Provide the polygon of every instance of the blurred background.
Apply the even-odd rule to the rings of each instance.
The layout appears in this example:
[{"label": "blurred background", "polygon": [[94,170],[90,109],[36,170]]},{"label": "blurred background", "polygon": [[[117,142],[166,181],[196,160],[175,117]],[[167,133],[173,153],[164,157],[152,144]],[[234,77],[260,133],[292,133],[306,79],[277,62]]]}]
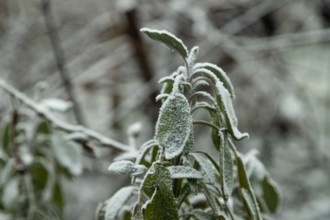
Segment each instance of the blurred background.
[{"label": "blurred background", "polygon": [[[226,71],[236,90],[236,98],[234,102],[240,130],[250,134],[250,138],[237,143],[239,150],[244,153],[256,147],[260,152],[260,157],[280,187],[283,195],[282,209],[273,219],[289,219],[325,220],[330,218],[330,65],[330,0],[324,0],[179,0],[92,0],[0,0],[0,77],[30,97],[34,96],[35,86],[41,82],[46,82],[45,98],[59,98],[77,103],[75,108],[67,114],[57,116],[73,124],[79,123],[121,142],[127,143],[127,128],[131,123],[142,122],[143,128],[138,139],[138,146],[152,137],[160,104],[153,101],[160,88],[158,80],[174,71],[182,62],[179,56],[160,44],[148,39],[138,31],[142,27],[165,29],[180,37],[190,49],[197,44],[200,48],[198,61],[215,63]],[[85,153],[83,159],[83,174],[65,183],[65,219],[92,220],[98,203],[110,197],[118,188],[129,183],[129,178],[108,173],[107,168],[116,152],[103,150],[98,158]],[[196,127],[196,148],[202,147],[209,150],[209,130]],[[10,108],[9,97],[1,90],[0,115],[2,118]]]}]

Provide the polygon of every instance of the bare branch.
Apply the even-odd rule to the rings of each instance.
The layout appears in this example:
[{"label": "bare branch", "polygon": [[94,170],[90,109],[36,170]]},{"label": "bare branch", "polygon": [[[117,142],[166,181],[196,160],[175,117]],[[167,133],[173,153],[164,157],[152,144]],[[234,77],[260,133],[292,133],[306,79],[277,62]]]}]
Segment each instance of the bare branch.
[{"label": "bare branch", "polygon": [[[126,145],[115,140],[109,138],[93,130],[87,128],[80,125],[73,125],[65,122],[57,118],[43,106],[37,103],[4,81],[4,80],[0,79],[0,86],[3,90],[11,95],[24,104],[29,108],[35,112],[49,122],[50,122],[53,127],[70,133],[81,133],[89,139],[97,142],[101,145],[106,147],[110,147],[125,152],[134,150],[134,148]],[[79,142],[74,138],[72,139]]]}]

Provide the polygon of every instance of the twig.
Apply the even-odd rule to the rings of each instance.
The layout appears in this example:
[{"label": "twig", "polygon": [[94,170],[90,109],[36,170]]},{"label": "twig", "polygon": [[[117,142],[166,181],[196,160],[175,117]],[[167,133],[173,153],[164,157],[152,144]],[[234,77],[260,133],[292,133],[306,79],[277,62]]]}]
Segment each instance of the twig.
[{"label": "twig", "polygon": [[51,8],[50,0],[42,0],[42,10],[48,32],[49,37],[54,54],[58,71],[62,79],[65,88],[70,100],[73,104],[73,108],[74,114],[76,119],[79,124],[84,125],[84,123],[82,115],[73,91],[73,87],[70,79],[68,73],[65,63],[65,59],[63,51],[60,44],[60,38],[56,30],[55,25],[54,19]]},{"label": "twig", "polygon": [[[109,138],[101,134],[100,134],[93,130],[87,128],[80,125],[74,125],[64,122],[57,118],[43,106],[35,102],[24,94],[19,91],[13,87],[9,85],[4,81],[0,78],[0,88],[14,97],[46,120],[51,123],[52,126],[58,129],[71,133],[80,133],[84,135],[87,139],[94,140],[101,145],[106,147],[110,147],[124,152],[131,151],[134,149],[124,144]],[[76,140],[74,136],[71,140],[80,141],[78,136]]]}]

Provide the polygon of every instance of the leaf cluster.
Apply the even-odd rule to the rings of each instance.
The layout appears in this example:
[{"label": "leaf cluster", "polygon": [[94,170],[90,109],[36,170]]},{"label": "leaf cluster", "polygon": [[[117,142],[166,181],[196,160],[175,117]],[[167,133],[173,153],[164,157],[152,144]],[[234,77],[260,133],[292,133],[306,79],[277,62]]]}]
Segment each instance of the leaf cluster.
[{"label": "leaf cluster", "polygon": [[[209,63],[195,63],[199,47],[194,47],[189,51],[182,41],[169,32],[144,28],[140,30],[153,40],[159,41],[178,53],[183,59],[184,66],[180,66],[174,73],[159,80],[163,84],[162,93],[156,97],[162,104],[156,125],[155,137],[141,146],[138,152],[133,158],[124,158],[111,164],[108,170],[131,176],[132,180],[132,186],[124,187],[102,204],[98,210],[96,218],[108,220],[117,219],[249,219],[258,220],[278,210],[280,203],[280,194],[277,186],[255,154],[242,155],[236,149],[232,140],[241,140],[249,135],[240,131],[232,102],[235,97],[234,89],[226,73],[219,66]],[[196,136],[193,128],[195,124],[202,124],[211,128],[211,136],[214,146],[218,153],[215,157],[203,151],[192,151]],[[209,120],[195,120],[194,112],[198,110],[206,111],[209,116]],[[132,202],[131,197],[136,198],[136,202]]]}]

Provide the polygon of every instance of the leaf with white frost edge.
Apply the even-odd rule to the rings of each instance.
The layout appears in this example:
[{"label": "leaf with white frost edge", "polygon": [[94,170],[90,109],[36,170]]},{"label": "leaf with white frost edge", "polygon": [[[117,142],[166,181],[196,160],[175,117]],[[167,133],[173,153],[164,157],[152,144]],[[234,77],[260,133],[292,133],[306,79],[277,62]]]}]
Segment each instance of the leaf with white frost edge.
[{"label": "leaf with white frost edge", "polygon": [[216,95],[216,100],[218,105],[223,113],[224,113],[226,121],[228,125],[228,128],[230,133],[235,139],[240,140],[244,138],[250,136],[246,133],[242,133],[238,130],[237,125],[238,127],[238,122],[236,116],[233,106],[232,100],[230,94],[223,84],[213,72],[207,69],[203,68],[199,69],[194,70],[193,74],[195,74],[199,73],[203,74],[207,77],[214,83],[214,87]]},{"label": "leaf with white frost edge", "polygon": [[146,28],[143,28],[139,30],[145,34],[152,39],[163,43],[171,49],[177,51],[183,58],[187,58],[188,54],[188,52],[187,48],[184,44],[181,39],[178,38],[174,35],[167,31],[163,30],[158,30]]},{"label": "leaf with white frost edge", "polygon": [[165,167],[156,161],[149,170],[146,175],[141,186],[141,191],[142,191],[151,198],[142,206],[143,219],[146,220],[155,220],[153,219],[166,220],[170,219],[177,220],[178,218],[178,212],[176,203],[173,192],[172,186],[172,182],[169,171]]},{"label": "leaf with white frost edge", "polygon": [[192,129],[192,117],[190,113],[190,107],[188,101],[184,95],[180,94],[176,94],[168,97],[161,107],[159,117],[156,124],[156,134],[155,136],[159,143],[162,148],[163,146],[165,153],[165,159],[172,159],[180,154],[183,150],[186,144]]},{"label": "leaf with white frost edge", "polygon": [[223,69],[218,66],[217,65],[205,62],[206,63],[196,63],[194,67],[194,69],[202,69],[204,68],[209,70],[215,74],[218,78],[224,85],[224,87],[228,90],[231,95],[232,98],[235,98],[234,88],[231,82],[229,77],[227,75],[223,70]]},{"label": "leaf with white frost edge", "polygon": [[118,214],[122,207],[126,204],[129,199],[133,194],[133,193],[136,188],[137,187],[130,186],[122,188],[113,195],[110,199],[106,201],[105,218],[105,220],[115,220]]},{"label": "leaf with white frost edge", "polygon": [[210,184],[215,184],[215,171],[214,171],[212,163],[210,161],[200,154],[196,153],[190,153],[189,155],[193,157],[197,163],[198,163],[205,174]]},{"label": "leaf with white frost edge", "polygon": [[146,172],[147,168],[143,165],[135,164],[133,162],[126,160],[122,160],[124,161],[117,161],[113,163],[109,166],[108,170],[113,172],[131,176],[135,176],[143,173]]},{"label": "leaf with white frost edge", "polygon": [[201,173],[197,170],[191,167],[183,166],[170,166],[166,168],[169,170],[172,179],[184,179],[182,178],[191,179],[202,179],[203,177]]}]

